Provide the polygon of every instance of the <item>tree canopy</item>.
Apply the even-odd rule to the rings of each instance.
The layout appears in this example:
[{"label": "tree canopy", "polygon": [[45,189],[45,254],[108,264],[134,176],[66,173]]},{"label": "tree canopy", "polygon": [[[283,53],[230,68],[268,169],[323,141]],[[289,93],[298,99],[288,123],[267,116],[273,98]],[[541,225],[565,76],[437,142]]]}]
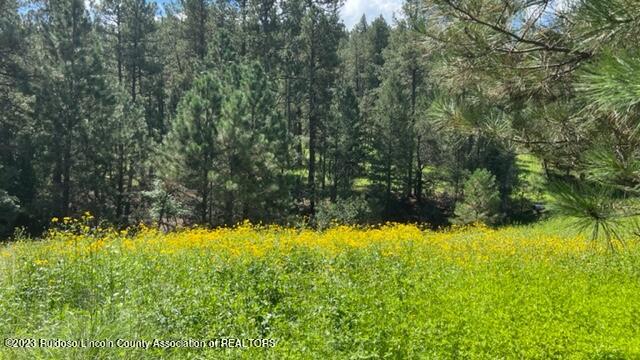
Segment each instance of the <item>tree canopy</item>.
[{"label": "tree canopy", "polygon": [[7,237],[14,227],[26,227],[35,233],[44,229],[52,216],[69,216],[88,210],[105,221],[124,226],[142,221],[179,224],[230,225],[245,220],[297,224],[346,209],[367,207],[354,222],[421,221],[436,227],[471,218],[496,224],[535,220],[537,204],[556,197],[556,209],[608,230],[615,219],[637,215],[636,201],[640,193],[640,64],[637,41],[640,29],[640,2],[633,0],[542,0],[407,0],[393,23],[364,17],[350,30],[340,20],[341,1],[263,0],[227,1],[181,0],[160,5],[146,0],[105,0],[91,4],[81,0],[25,1],[6,0],[0,4],[0,230]]}]

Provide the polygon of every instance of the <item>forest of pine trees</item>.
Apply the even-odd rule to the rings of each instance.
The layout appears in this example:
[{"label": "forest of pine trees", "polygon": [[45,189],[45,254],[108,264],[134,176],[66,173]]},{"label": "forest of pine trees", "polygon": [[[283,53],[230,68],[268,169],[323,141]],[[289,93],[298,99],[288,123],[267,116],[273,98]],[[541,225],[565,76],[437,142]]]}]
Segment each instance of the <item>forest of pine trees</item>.
[{"label": "forest of pine trees", "polygon": [[[479,221],[495,224],[532,221],[537,216],[534,205],[552,194],[560,211],[598,223],[636,213],[633,200],[640,194],[640,33],[640,0],[408,0],[392,22],[364,18],[349,30],[340,19],[341,0],[176,0],[159,4],[146,0],[0,0],[0,237],[9,235],[18,226],[37,234],[55,217],[73,216],[88,211],[101,220],[118,226],[154,222],[165,228],[195,224],[211,226],[230,225],[246,219],[265,223],[327,223],[326,216],[350,222],[412,221],[436,226]],[[541,182],[533,181],[520,162],[524,158],[540,164]]]}]

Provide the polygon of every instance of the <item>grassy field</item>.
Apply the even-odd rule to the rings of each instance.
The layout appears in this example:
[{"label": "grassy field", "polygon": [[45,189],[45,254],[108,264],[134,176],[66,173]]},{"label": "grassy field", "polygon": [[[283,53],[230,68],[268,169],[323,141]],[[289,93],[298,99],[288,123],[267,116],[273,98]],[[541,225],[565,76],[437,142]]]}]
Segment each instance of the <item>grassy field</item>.
[{"label": "grassy field", "polygon": [[632,242],[616,254],[576,233],[563,221],[555,220],[533,226],[494,230],[482,227],[453,229],[447,232],[429,232],[404,224],[365,229],[339,227],[322,233],[272,227],[258,228],[245,224],[232,229],[207,230],[195,229],[164,235],[146,227],[127,233],[87,227],[84,223],[67,219],[44,240],[23,240],[0,248],[0,331],[4,339],[24,339],[21,345],[29,345],[30,339],[93,340],[159,340],[270,339],[241,348],[183,347],[189,343],[159,344],[146,350],[121,341],[114,348],[60,348],[50,347],[20,348],[0,347],[0,359],[161,359],[238,358],[355,359],[378,358],[405,359],[524,359],[621,359],[640,358],[640,248]]}]

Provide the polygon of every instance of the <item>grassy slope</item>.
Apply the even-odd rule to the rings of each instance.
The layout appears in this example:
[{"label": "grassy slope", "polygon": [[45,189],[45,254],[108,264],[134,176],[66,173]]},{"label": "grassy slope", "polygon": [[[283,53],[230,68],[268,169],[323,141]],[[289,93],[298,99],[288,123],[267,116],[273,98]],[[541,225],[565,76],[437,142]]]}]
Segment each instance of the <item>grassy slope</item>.
[{"label": "grassy slope", "polygon": [[161,349],[141,350],[119,349],[0,349],[0,359],[65,358],[218,358],[224,356],[235,358],[431,358],[436,359],[459,358],[640,358],[640,249],[634,246],[617,255],[608,254],[574,233],[565,221],[556,220],[533,226],[498,230],[478,229],[447,233],[420,233],[412,227],[393,227],[377,232],[363,232],[345,228],[324,234],[284,232],[279,230],[257,232],[246,228],[233,231],[211,233],[200,231],[165,236],[148,232],[130,239],[111,234],[107,240],[56,234],[56,240],[19,243],[0,249],[0,333],[5,337],[79,339],[206,339],[227,336],[243,338],[270,337],[280,342],[272,349]]}]

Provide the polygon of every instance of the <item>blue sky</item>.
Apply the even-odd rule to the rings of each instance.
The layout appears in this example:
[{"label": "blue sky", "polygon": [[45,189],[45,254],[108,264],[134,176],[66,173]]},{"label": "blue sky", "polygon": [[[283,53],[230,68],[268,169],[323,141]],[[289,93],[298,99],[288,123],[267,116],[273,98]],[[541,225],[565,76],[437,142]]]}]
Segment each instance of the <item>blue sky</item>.
[{"label": "blue sky", "polygon": [[[360,19],[363,13],[366,16],[369,22],[382,14],[390,25],[393,21],[393,14],[399,15],[403,4],[405,0],[346,0],[344,7],[341,10],[341,16],[348,29],[351,29]],[[544,15],[547,17],[558,11],[568,10],[566,9],[577,0],[551,0],[545,10]],[[542,7],[538,6],[532,6],[529,10],[529,16],[536,12],[541,11]]]},{"label": "blue sky", "polygon": [[351,29],[360,19],[364,13],[370,23],[371,21],[380,15],[384,16],[388,23],[392,23],[393,14],[398,15],[401,9],[404,0],[347,0],[341,11],[341,16],[348,29]]}]

